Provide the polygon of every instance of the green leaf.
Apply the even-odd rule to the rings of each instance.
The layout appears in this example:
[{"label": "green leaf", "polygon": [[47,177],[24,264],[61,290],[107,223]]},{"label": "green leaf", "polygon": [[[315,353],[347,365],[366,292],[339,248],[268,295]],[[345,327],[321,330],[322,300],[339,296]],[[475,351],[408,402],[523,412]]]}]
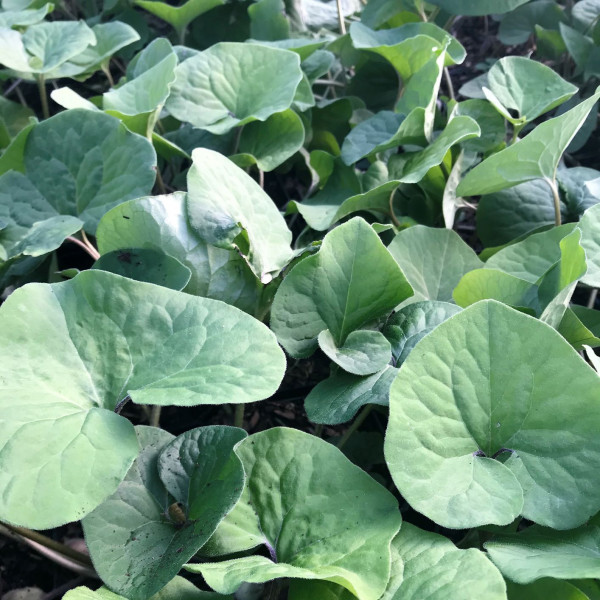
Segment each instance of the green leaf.
[{"label": "green leaf", "polygon": [[251,37],[257,40],[278,40],[288,38],[290,34],[290,25],[285,12],[285,5],[283,0],[259,0],[248,7],[248,13],[250,17],[250,31]]},{"label": "green leaf", "polygon": [[64,63],[82,52],[90,45],[96,45],[96,38],[92,29],[88,27],[84,21],[54,21],[38,23],[30,26],[23,35],[14,30],[0,28],[0,63],[11,69],[19,72],[44,75],[49,74]]},{"label": "green leaf", "polygon": [[456,190],[458,194],[464,196],[480,194],[490,194],[530,180],[539,179],[554,180],[558,163],[563,153],[585,120],[587,116],[600,96],[600,88],[594,95],[567,112],[542,123],[524,138],[502,151],[489,157],[467,174]]},{"label": "green leaf", "polygon": [[547,29],[558,30],[560,23],[568,20],[562,7],[552,0],[535,0],[531,2],[524,3],[515,10],[505,16],[500,24],[498,32],[498,36],[501,42],[506,45],[518,45],[527,42],[535,31],[535,26],[540,25]]},{"label": "green leaf", "polygon": [[191,278],[184,291],[190,294],[221,300],[254,315],[257,309],[260,296],[260,284],[242,257],[235,251],[229,251],[206,244],[195,232],[189,224],[185,210],[186,195],[180,191],[169,195],[140,198],[119,204],[105,215],[98,225],[97,238],[99,251],[104,254],[132,246],[167,253],[191,270]]},{"label": "green leaf", "polygon": [[568,582],[547,578],[525,586],[523,586],[507,581],[508,600],[546,600],[549,598],[559,598],[562,600],[589,600],[589,597],[574,585]]},{"label": "green leaf", "polygon": [[385,406],[389,405],[389,388],[397,373],[397,369],[388,365],[384,369],[372,375],[361,377],[339,370],[326,379],[315,386],[305,399],[305,409],[308,417],[312,422],[335,425],[350,421],[365,404],[375,404]]},{"label": "green leaf", "polygon": [[346,165],[351,165],[366,156],[405,144],[425,145],[425,111],[421,108],[416,108],[407,116],[389,111],[381,111],[355,126],[345,139],[342,146],[341,153],[342,159]]},{"label": "green leaf", "polygon": [[193,429],[176,438],[162,429],[138,426],[137,433],[141,448],[140,454],[115,493],[82,521],[86,541],[95,567],[104,582],[114,591],[132,600],[145,600],[165,586],[208,539],[225,516],[239,500],[244,483],[244,471],[240,460],[233,452],[233,446],[248,435],[243,430],[224,426],[211,426]]},{"label": "green leaf", "polygon": [[[477,233],[486,247],[503,245],[542,227],[554,225],[555,218],[552,192],[546,181],[537,179],[482,197],[478,205],[477,216]],[[566,216],[566,206],[561,205],[562,216]]]},{"label": "green leaf", "polygon": [[593,347],[600,347],[600,311],[598,311],[580,306],[574,305],[567,309],[557,329],[574,348],[579,351],[586,345]]},{"label": "green leaf", "polygon": [[430,3],[440,7],[451,14],[458,15],[478,16],[494,14],[502,14],[513,10],[517,7],[529,1],[527,0],[479,0],[475,3],[471,0],[430,0]]},{"label": "green leaf", "polygon": [[391,347],[389,342],[378,330],[356,330],[349,333],[343,345],[339,347],[328,329],[321,332],[318,337],[318,343],[321,350],[334,362],[347,372],[356,375],[370,375],[383,369],[391,361]]},{"label": "green leaf", "polygon": [[46,3],[38,9],[24,10],[5,10],[0,13],[0,27],[5,28],[12,28],[16,26],[29,26],[41,22],[47,14],[53,11],[54,7],[53,3]]},{"label": "green leaf", "polygon": [[139,281],[151,283],[175,290],[181,290],[186,287],[191,277],[191,270],[176,259],[158,250],[138,248],[123,248],[103,255],[94,264],[92,268],[110,272]]},{"label": "green leaf", "polygon": [[577,227],[581,230],[581,245],[585,252],[588,269],[586,274],[582,277],[581,281],[587,285],[594,287],[600,287],[600,203],[586,210]]},{"label": "green leaf", "polygon": [[131,133],[116,119],[107,115],[80,109],[60,113],[34,127],[27,137],[24,154],[25,177],[10,172],[2,176],[2,188],[8,197],[5,203],[11,212],[15,210],[14,204],[19,203],[21,191],[25,188],[36,198],[35,203],[41,213],[39,220],[60,214],[76,216],[84,221],[86,231],[94,233],[100,217],[109,209],[125,200],[149,193],[155,181],[156,156],[151,145],[146,139]]},{"label": "green leaf", "polygon": [[229,43],[224,42],[215,45],[178,65],[175,70],[176,78],[166,105],[169,112],[178,119],[217,134],[221,134],[255,120],[264,121],[273,114],[284,111],[291,106],[297,88],[303,76],[298,55],[294,52],[253,44]]},{"label": "green leaf", "polygon": [[267,172],[271,171],[280,165],[302,148],[305,137],[305,130],[301,119],[291,108],[279,113],[272,114],[265,122],[255,121],[247,124],[243,129],[240,136],[238,153],[230,158],[242,167],[240,163],[255,164],[262,170]]},{"label": "green leaf", "polygon": [[[182,577],[178,576],[173,579],[161,590],[156,594],[152,596],[150,600],[233,600],[233,596],[224,596],[209,592],[201,591],[190,582]],[[86,587],[81,586],[68,591],[63,598],[66,600],[121,600],[125,598],[112,592],[105,587],[102,587],[95,591],[93,591]]]},{"label": "green leaf", "polygon": [[422,530],[409,523],[404,523],[400,532],[393,541],[392,546],[399,559],[392,562],[392,579],[382,600],[419,600],[426,598],[433,600],[470,600],[476,597],[498,600],[506,600],[506,586],[498,570],[489,562],[484,553],[472,548],[465,550],[457,549],[451,541],[441,535]]},{"label": "green leaf", "polygon": [[557,173],[557,178],[560,188],[564,195],[564,201],[570,218],[577,221],[589,207],[596,205],[600,200],[597,187],[600,180],[600,171],[584,167],[575,167],[567,169],[560,169]]},{"label": "green leaf", "polygon": [[199,16],[217,6],[224,4],[224,0],[189,0],[178,6],[174,6],[167,3],[155,0],[135,0],[135,4],[139,6],[173,26],[183,39],[187,26]]},{"label": "green leaf", "polygon": [[422,150],[414,152],[407,152],[392,156],[389,162],[390,176],[404,183],[416,183],[422,180],[431,168],[442,163],[449,149],[456,144],[479,136],[481,131],[476,121],[466,116],[458,116],[449,121],[446,127],[435,139],[432,143]]},{"label": "green leaf", "polygon": [[567,82],[554,71],[545,65],[527,58],[514,56],[499,59],[488,72],[488,81],[492,92],[505,108],[515,110],[522,121],[529,122],[566,101],[578,91],[577,87]]},{"label": "green leaf", "polygon": [[[281,271],[291,259],[293,254],[290,246],[292,235],[274,203],[254,180],[223,155],[210,150],[198,148],[192,152],[193,163],[188,173],[187,211],[190,224],[202,239],[211,244],[228,249],[238,249],[246,258],[252,270],[263,283],[267,283]],[[243,249],[247,243],[250,249]]]},{"label": "green leaf", "polygon": [[570,531],[558,531],[534,525],[517,534],[496,536],[490,541],[486,542],[485,547],[491,559],[506,577],[519,584],[527,584],[544,577],[551,577],[557,579],[598,578],[600,573],[600,527],[597,519],[593,519],[589,524]]},{"label": "green leaf", "polygon": [[158,38],[145,47],[131,62],[127,71],[127,79],[125,83],[103,95],[103,106],[105,110],[115,111],[124,115],[137,115],[153,111],[164,104],[175,79],[174,71],[177,64],[177,57],[170,43],[164,38]]},{"label": "green leaf", "polygon": [[415,293],[415,300],[427,299],[431,300],[452,301],[452,292],[464,274],[474,269],[480,268],[482,264],[473,250],[452,230],[438,229],[417,225],[399,233],[390,244],[388,249],[406,276]]},{"label": "green leaf", "polygon": [[471,139],[462,143],[462,147],[468,152],[475,152],[483,154],[496,149],[500,147],[504,141],[506,134],[506,129],[505,122],[502,116],[493,108],[488,101],[477,99],[472,99],[458,103],[452,111],[452,118],[459,116],[468,116],[475,120],[479,126],[481,131],[480,137]]},{"label": "green leaf", "polygon": [[[206,403],[250,402],[270,396],[278,387],[285,369],[285,359],[272,333],[255,319],[224,303],[196,297],[93,269],[59,285],[33,284],[15,291],[0,309],[2,361],[5,375],[0,410],[4,424],[0,438],[0,483],[5,491],[0,504],[0,520],[43,529],[77,519],[92,510],[117,487],[138,451],[130,424],[112,411],[127,395],[137,403],[188,406]],[[43,509],[36,499],[44,497]]]},{"label": "green leaf", "polygon": [[[390,542],[400,527],[401,517],[395,498],[363,471],[351,463],[338,449],[324,441],[299,431],[285,428],[275,428],[251,436],[237,445],[236,452],[242,461],[247,478],[248,499],[255,512],[254,519],[259,525],[272,560],[261,556],[251,556],[218,563],[187,564],[185,569],[201,573],[210,587],[221,593],[232,593],[243,582],[262,582],[279,577],[334,580],[362,600],[377,600],[384,591],[390,572]],[[341,502],[346,510],[338,510]]]},{"label": "green leaf", "polygon": [[30,119],[35,116],[32,110],[18,103],[10,101],[3,97],[0,97],[0,121],[6,129],[6,131],[11,139],[15,137],[30,124]]},{"label": "green leaf", "polygon": [[[75,217],[67,216],[55,216],[44,220],[35,222],[27,232],[9,252],[10,255],[15,256],[21,254],[31,256],[41,256],[59,248],[67,237],[81,230],[83,222]],[[4,240],[4,236],[14,231],[15,227],[11,227],[7,224],[0,236],[0,241],[5,248]]]},{"label": "green leaf", "polygon": [[557,332],[543,323],[494,301],[484,301],[469,307],[440,325],[420,342],[404,363],[391,389],[389,422],[385,446],[386,460],[398,489],[412,507],[444,527],[465,528],[488,524],[507,525],[519,515],[540,524],[558,529],[568,529],[581,525],[600,508],[600,492],[595,483],[600,454],[600,445],[596,434],[600,413],[596,399],[600,390],[600,379]]},{"label": "green leaf", "polygon": [[412,303],[395,312],[388,320],[383,330],[383,334],[390,341],[392,348],[392,356],[396,366],[400,367],[418,342],[440,324],[452,316],[460,312],[461,308],[453,304],[439,301],[425,301]]},{"label": "green leaf", "polygon": [[393,308],[412,294],[412,290],[399,267],[371,227],[362,218],[355,218],[327,233],[318,253],[302,260],[288,274],[276,293],[271,312],[271,326],[281,343],[291,356],[298,357],[310,356],[317,347],[317,336],[328,328],[338,346],[343,345],[351,332],[391,312]]}]

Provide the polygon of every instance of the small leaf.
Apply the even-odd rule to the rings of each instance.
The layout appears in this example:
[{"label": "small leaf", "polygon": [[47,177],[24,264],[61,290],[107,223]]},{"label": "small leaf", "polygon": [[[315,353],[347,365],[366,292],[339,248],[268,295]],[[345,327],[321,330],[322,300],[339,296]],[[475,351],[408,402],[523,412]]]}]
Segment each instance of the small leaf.
[{"label": "small leaf", "polygon": [[465,196],[480,194],[490,194],[530,180],[539,179],[554,180],[558,163],[563,153],[585,120],[587,116],[600,96],[600,88],[594,95],[567,112],[542,123],[524,138],[506,149],[489,157],[467,174],[458,187],[457,194]]},{"label": "small leaf", "polygon": [[285,110],[291,106],[297,88],[303,76],[298,55],[293,52],[260,45],[222,42],[184,61],[175,70],[176,77],[166,107],[172,115],[182,121],[218,134],[223,134],[234,128],[255,120],[264,121],[273,114]]},{"label": "small leaf", "polygon": [[[253,179],[223,155],[210,150],[198,148],[192,152],[193,163],[188,173],[187,213],[191,227],[208,243],[227,249],[239,248],[246,257],[252,270],[263,283],[267,283],[280,272],[292,258],[291,241],[292,235],[274,203]],[[241,232],[248,237],[249,251],[244,251],[236,239]]]},{"label": "small leaf", "polygon": [[418,225],[409,228],[398,234],[390,244],[388,249],[404,273],[415,292],[415,300],[422,299],[448,301],[452,301],[452,292],[464,274],[474,269],[480,268],[482,264],[475,253],[454,231],[443,229],[436,229]]},{"label": "small leaf", "polygon": [[[311,355],[317,347],[317,338],[320,332],[329,329],[337,345],[342,345],[351,332],[387,314],[402,301],[412,294],[412,289],[397,264],[384,246],[375,232],[363,219],[355,218],[327,233],[318,253],[302,260],[288,274],[276,293],[271,312],[271,327],[286,350],[294,357],[303,357]],[[377,270],[371,267],[377,263]]]},{"label": "small leaf", "polygon": [[323,330],[318,337],[319,347],[329,358],[347,372],[356,375],[370,375],[383,369],[391,360],[391,349],[389,341],[377,330],[356,330],[349,333],[342,347],[338,347],[332,335],[329,330]]},{"label": "small leaf", "polygon": [[398,489],[412,507],[444,527],[465,528],[488,524],[509,524],[519,515],[538,523],[558,529],[568,529],[581,525],[600,508],[600,494],[595,484],[600,455],[596,432],[600,419],[600,412],[596,398],[600,390],[600,379],[557,332],[545,324],[494,301],[484,301],[471,306],[440,325],[420,342],[404,363],[391,389],[390,416],[385,445],[386,460]]},{"label": "small leaf", "polygon": [[191,270],[176,259],[164,253],[157,250],[138,248],[124,248],[102,255],[91,268],[110,272],[139,281],[151,283],[175,290],[181,290],[185,288],[191,278]]},{"label": "small leaf", "polygon": [[[243,430],[224,426],[210,426],[190,430],[176,438],[162,429],[138,426],[137,431],[141,452],[116,492],[82,521],[85,537],[95,567],[104,582],[114,591],[132,600],[145,600],[166,585],[210,537],[220,522],[239,500],[244,482],[244,471],[239,458],[232,452],[234,445],[247,435]],[[176,514],[170,509],[174,502],[178,507]]]},{"label": "small leaf", "polygon": [[392,356],[396,366],[399,368],[419,341],[444,321],[461,311],[460,307],[446,302],[436,301],[425,301],[412,303],[395,312],[388,320],[382,332],[392,345]]},{"label": "small leaf", "polygon": [[[210,587],[221,593],[232,593],[243,582],[263,582],[280,577],[332,580],[347,588],[361,600],[377,600],[384,591],[390,572],[390,542],[400,526],[401,518],[395,498],[363,471],[351,463],[338,449],[324,441],[299,431],[285,428],[276,428],[250,436],[236,447],[236,452],[242,461],[247,478],[248,500],[255,512],[254,519],[259,525],[272,560],[262,556],[244,557],[223,562],[185,565],[187,570],[201,573]],[[344,504],[345,511],[338,510],[340,502]]]},{"label": "small leaf", "polygon": [[375,404],[385,406],[389,405],[389,388],[397,373],[397,369],[388,365],[380,371],[365,377],[355,376],[340,370],[315,386],[305,399],[305,409],[308,417],[312,422],[333,425],[344,423],[351,420],[365,404]]}]

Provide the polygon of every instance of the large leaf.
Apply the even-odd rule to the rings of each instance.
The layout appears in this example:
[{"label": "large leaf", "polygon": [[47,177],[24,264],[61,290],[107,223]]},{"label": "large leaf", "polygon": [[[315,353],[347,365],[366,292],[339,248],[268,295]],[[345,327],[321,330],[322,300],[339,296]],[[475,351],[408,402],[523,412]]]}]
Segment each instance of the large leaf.
[{"label": "large leaf", "polygon": [[393,308],[412,294],[412,290],[399,267],[371,227],[362,218],[355,218],[327,233],[318,253],[302,260],[288,274],[276,293],[271,312],[271,327],[286,350],[294,357],[305,357],[313,353],[317,346],[317,336],[328,328],[337,345],[342,345],[351,332],[391,312]]},{"label": "large leaf", "polygon": [[[263,283],[267,283],[283,269],[293,256],[290,246],[292,235],[274,203],[253,179],[223,155],[208,149],[197,148],[192,154],[193,163],[188,173],[187,211],[190,225],[206,242],[227,249],[239,249],[245,255],[252,270]],[[244,250],[244,245],[249,245],[249,250]]]},{"label": "large leaf", "polygon": [[186,405],[249,402],[270,396],[278,387],[285,369],[285,359],[273,336],[264,325],[235,308],[213,300],[196,297],[96,270],[84,272],[68,282],[51,285],[34,283],[13,293],[0,310],[3,374],[0,409],[4,424],[0,438],[0,483],[4,492],[0,506],[0,518],[10,522],[42,529],[81,518],[115,490],[136,455],[137,446],[130,423],[111,411],[128,396],[141,404]]},{"label": "large leaf", "polygon": [[549,598],[559,598],[562,600],[592,600],[589,596],[576,586],[569,582],[550,578],[546,578],[527,585],[520,585],[507,581],[508,600],[546,600]]},{"label": "large leaf", "polygon": [[[201,591],[190,582],[182,577],[177,576],[173,579],[161,590],[149,600],[233,600],[233,596],[224,596],[209,592]],[[105,587],[102,587],[95,591],[93,591],[86,587],[80,586],[69,591],[63,596],[64,600],[125,600],[124,597],[112,592]]]},{"label": "large leaf", "polygon": [[165,38],[158,38],[145,47],[131,62],[128,67],[126,81],[117,88],[111,90],[103,95],[103,107],[107,110],[115,111],[124,115],[137,115],[153,111],[164,104],[169,94],[170,89],[175,79],[174,71],[177,64],[177,57],[170,43]]},{"label": "large leaf", "polygon": [[496,536],[484,545],[490,557],[506,577],[517,583],[526,584],[544,577],[550,577],[559,579],[598,578],[600,574],[600,527],[596,517],[589,524],[570,531],[557,531],[535,525],[517,534]]},{"label": "large leaf", "polygon": [[273,114],[285,110],[291,106],[297,88],[302,78],[299,56],[295,52],[254,44],[228,43],[224,42],[215,45],[180,64],[175,71],[176,77],[166,106],[170,113],[178,119],[217,134],[223,134],[235,127],[257,120],[263,121]]},{"label": "large leaf", "polygon": [[492,100],[500,101],[499,111],[510,120],[514,120],[507,108],[514,110],[518,113],[521,122],[529,122],[566,101],[577,92],[578,88],[561,78],[555,71],[543,64],[524,57],[511,56],[499,59],[488,72],[488,81],[493,96]]},{"label": "large leaf", "polygon": [[452,292],[465,273],[483,266],[481,262],[473,250],[452,230],[431,228],[419,225],[407,229],[398,234],[390,244],[388,249],[404,273],[415,292],[415,299],[452,301]]},{"label": "large leaf", "polygon": [[100,221],[97,232],[98,248],[102,254],[120,250],[131,246],[164,252],[178,260],[191,270],[191,278],[184,291],[191,294],[221,300],[252,314],[256,313],[260,296],[260,284],[242,257],[235,251],[226,250],[206,244],[189,225],[185,209],[186,195],[180,191],[170,195],[140,198],[122,203],[111,210]]},{"label": "large leaf", "polygon": [[[100,218],[107,210],[123,201],[149,193],[155,180],[156,156],[151,144],[145,139],[128,131],[118,120],[107,115],[79,109],[63,112],[35,126],[29,134],[25,145],[24,160],[26,177],[15,173],[8,173],[2,177],[3,181],[2,189],[7,198],[4,204],[14,215],[23,192],[27,189],[38,212],[38,221],[59,214],[76,216],[84,221],[86,230],[93,234]],[[13,220],[18,223],[23,218],[14,216]]]},{"label": "large leaf", "polygon": [[285,428],[275,428],[249,437],[237,446],[236,452],[242,461],[247,478],[248,499],[254,512],[250,512],[254,525],[258,524],[271,558],[255,556],[214,563],[187,564],[187,570],[201,573],[210,586],[220,593],[232,593],[244,581],[261,582],[280,577],[288,577],[336,581],[362,600],[377,600],[384,591],[390,572],[390,543],[400,526],[401,518],[396,501],[391,494],[343,456],[338,449],[324,441],[299,431]]},{"label": "large leaf", "polygon": [[190,430],[177,438],[158,428],[138,427],[137,431],[141,452],[116,492],[83,520],[84,533],[94,566],[104,582],[112,590],[132,600],[145,600],[166,585],[210,537],[220,522],[239,500],[244,483],[244,472],[240,460],[233,452],[233,446],[248,435],[243,430],[224,426],[209,426]]},{"label": "large leaf", "polygon": [[305,399],[305,409],[308,417],[312,422],[336,425],[351,420],[362,407],[367,404],[374,404],[387,406],[389,402],[389,388],[397,373],[397,369],[389,365],[380,371],[372,375],[361,377],[339,370],[326,379],[315,386]]},{"label": "large leaf", "polygon": [[542,123],[524,138],[502,151],[489,157],[469,172],[457,188],[457,194],[463,196],[482,194],[489,194],[535,179],[545,179],[551,182],[555,180],[556,170],[561,156],[587,117],[600,95],[600,88],[595,94],[565,113]]},{"label": "large leaf", "polygon": [[463,15],[476,16],[505,13],[511,11],[517,7],[528,2],[530,0],[477,0],[477,3],[470,0],[430,0],[430,3],[440,7],[444,10],[455,15]]},{"label": "large leaf", "polygon": [[420,342],[408,357],[391,389],[389,422],[385,446],[386,459],[393,478],[401,493],[414,508],[445,527],[464,528],[487,524],[508,524],[520,514],[538,523],[558,529],[568,529],[582,524],[600,508],[600,491],[595,483],[600,457],[600,446],[596,432],[600,418],[597,399],[600,388],[600,379],[557,332],[543,323],[494,301],[485,301],[473,305],[440,325]]}]

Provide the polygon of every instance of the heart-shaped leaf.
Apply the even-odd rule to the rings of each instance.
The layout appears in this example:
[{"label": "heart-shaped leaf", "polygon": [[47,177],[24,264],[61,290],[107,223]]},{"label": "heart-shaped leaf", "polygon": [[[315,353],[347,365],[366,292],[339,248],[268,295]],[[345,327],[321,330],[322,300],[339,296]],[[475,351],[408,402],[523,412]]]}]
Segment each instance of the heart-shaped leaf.
[{"label": "heart-shaped leaf", "polygon": [[43,21],[46,15],[52,11],[54,7],[50,2],[37,9],[15,10],[3,10],[0,14],[0,27],[5,28],[12,28],[16,26],[20,26],[22,27],[32,25]]},{"label": "heart-shaped leaf", "polygon": [[[0,407],[4,424],[0,438],[0,483],[5,492],[0,503],[0,520],[43,529],[81,518],[115,490],[139,450],[130,423],[112,411],[127,396],[140,403],[189,406],[204,403],[250,402],[267,397],[277,390],[285,369],[285,359],[272,333],[255,319],[224,303],[196,297],[93,269],[59,285],[33,284],[14,292],[0,309],[2,362],[5,376],[2,386]],[[44,497],[43,508],[37,501]]]},{"label": "heart-shaped leaf", "polygon": [[488,82],[494,97],[501,103],[499,112],[508,114],[509,120],[515,120],[506,109],[511,109],[517,112],[521,123],[529,122],[566,101],[578,91],[577,87],[567,82],[548,66],[527,58],[514,56],[499,59],[488,72]]},{"label": "heart-shaped leaf", "polygon": [[144,600],[165,586],[210,537],[220,522],[239,500],[244,483],[244,472],[240,460],[233,452],[234,445],[248,435],[243,430],[224,426],[209,426],[190,430],[177,438],[158,428],[138,427],[137,434],[141,449],[140,454],[115,493],[83,520],[84,535],[95,567],[104,582],[114,591],[132,600]]},{"label": "heart-shaped leaf", "polygon": [[97,233],[98,248],[102,254],[125,249],[128,245],[163,252],[173,257],[190,269],[191,278],[184,291],[191,294],[221,300],[254,315],[257,309],[260,296],[260,284],[242,257],[236,251],[229,251],[206,244],[189,225],[185,209],[186,195],[180,191],[169,195],[140,198],[119,204],[105,215],[99,223]]},{"label": "heart-shaped leaf", "polygon": [[[191,227],[208,243],[227,249],[238,249],[245,255],[252,270],[263,283],[267,283],[283,269],[294,255],[290,246],[292,235],[276,206],[269,197],[253,179],[226,157],[211,150],[198,148],[192,152],[193,163],[188,173],[187,213]],[[249,245],[249,250],[244,249],[244,245]]]},{"label": "heart-shaped leaf", "polygon": [[474,269],[482,267],[482,263],[472,249],[452,230],[431,228],[419,225],[407,229],[398,234],[390,244],[388,249],[404,273],[415,292],[415,300],[422,299],[448,301],[452,301],[452,292],[464,274]]},{"label": "heart-shaped leaf", "polygon": [[434,301],[426,301],[412,303],[395,312],[386,323],[383,333],[390,342],[392,347],[392,356],[396,366],[400,367],[418,342],[440,324],[452,316],[460,312],[461,308],[448,302]]},{"label": "heart-shaped leaf", "polygon": [[557,332],[543,323],[494,301],[482,301],[448,319],[422,340],[404,363],[391,389],[389,422],[385,446],[386,459],[393,478],[401,493],[414,508],[445,527],[464,528],[487,524],[508,524],[520,514],[538,523],[558,529],[567,529],[581,525],[600,508],[600,493],[595,483],[600,456],[600,446],[595,432],[600,420],[600,410],[596,401],[600,388],[600,379]]},{"label": "heart-shaped leaf", "polygon": [[544,179],[554,182],[557,166],[563,153],[585,120],[600,96],[600,88],[595,94],[568,111],[541,124],[524,138],[502,151],[489,157],[469,172],[457,188],[457,194],[464,196],[480,194],[489,194],[533,179]]},{"label": "heart-shaped leaf", "polygon": [[235,127],[257,120],[263,121],[273,114],[284,111],[291,106],[297,88],[302,78],[299,56],[295,52],[260,45],[222,42],[182,62],[175,70],[176,77],[166,107],[172,115],[180,120],[217,134],[223,134]]},{"label": "heart-shaped leaf", "polygon": [[519,584],[527,584],[544,577],[560,579],[598,578],[600,573],[600,526],[596,517],[591,522],[579,528],[568,531],[558,531],[534,525],[517,534],[496,536],[484,545],[491,559],[506,577]]},{"label": "heart-shaped leaf", "polygon": [[[263,538],[272,558],[253,556],[215,563],[188,564],[185,569],[201,573],[210,586],[220,593],[232,593],[243,582],[263,582],[280,577],[332,580],[342,585],[362,600],[377,600],[384,591],[390,572],[390,543],[400,526],[401,518],[396,501],[391,494],[343,456],[338,449],[324,441],[299,431],[285,428],[276,428],[250,436],[235,448],[246,472],[248,497],[254,511],[249,513],[255,524],[259,525]],[[345,505],[345,511],[338,511],[340,501]]]},{"label": "heart-shaped leaf", "polygon": [[356,375],[370,375],[383,369],[391,361],[391,347],[389,342],[378,330],[356,330],[349,333],[343,345],[338,347],[330,331],[328,329],[321,332],[318,337],[318,343],[321,350],[333,361],[349,373]]},{"label": "heart-shaped leaf", "polygon": [[372,375],[364,377],[352,375],[344,371],[340,370],[315,386],[305,399],[305,409],[308,417],[312,422],[333,425],[344,423],[351,420],[365,404],[375,404],[385,406],[389,405],[389,390],[398,370],[388,365],[384,369]]},{"label": "heart-shaped leaf", "polygon": [[362,218],[355,218],[327,233],[318,253],[302,260],[288,274],[276,293],[271,312],[271,327],[286,350],[294,357],[305,357],[311,355],[317,347],[317,338],[322,331],[328,329],[337,345],[341,347],[351,332],[389,313],[396,306],[412,294],[412,290],[399,267],[372,228]]},{"label": "heart-shaped leaf", "polygon": [[175,290],[181,290],[185,288],[191,278],[191,270],[176,259],[158,250],[139,248],[123,248],[103,255],[94,264],[92,268],[110,272],[132,279],[159,285]]}]

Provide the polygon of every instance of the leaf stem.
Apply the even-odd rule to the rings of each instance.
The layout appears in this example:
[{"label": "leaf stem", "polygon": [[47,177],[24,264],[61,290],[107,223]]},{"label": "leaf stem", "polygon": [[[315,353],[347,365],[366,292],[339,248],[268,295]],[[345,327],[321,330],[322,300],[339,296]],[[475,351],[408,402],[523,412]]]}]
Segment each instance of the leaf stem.
[{"label": "leaf stem", "polygon": [[588,298],[587,308],[593,309],[595,305],[598,294],[598,288],[593,288],[590,293],[589,300]]},{"label": "leaf stem", "polygon": [[518,140],[518,137],[525,124],[523,123],[524,124],[517,125],[513,125],[513,135],[510,144],[511,145],[515,144]]},{"label": "leaf stem", "polygon": [[546,180],[552,191],[554,204],[555,220],[555,225],[559,227],[562,223],[561,213],[560,198],[558,188],[556,183],[556,179],[551,180],[546,178]]},{"label": "leaf stem", "polygon": [[98,260],[100,255],[94,248],[89,246],[82,241],[78,239],[73,236],[68,236],[65,240],[74,243],[78,245],[86,251],[94,260]]},{"label": "leaf stem", "polygon": [[112,75],[110,71],[110,63],[105,63],[107,64],[102,65],[101,69],[107,78],[108,81],[111,88],[113,88],[115,85]]},{"label": "leaf stem", "polygon": [[398,220],[395,214],[395,212],[393,206],[393,201],[395,193],[397,189],[398,188],[394,188],[390,195],[389,202],[389,213],[390,219],[391,219],[394,226],[398,229],[402,229],[402,225],[401,224]]},{"label": "leaf stem", "polygon": [[153,405],[151,411],[150,419],[149,422],[150,426],[155,427],[160,427],[159,423],[160,423],[161,408],[163,408],[159,405]]},{"label": "leaf stem", "polygon": [[361,426],[368,416],[374,406],[370,404],[365,406],[348,429],[344,434],[340,440],[337,445],[338,449],[342,449],[356,430]]},{"label": "leaf stem", "polygon": [[163,195],[167,194],[167,191],[159,168],[157,165],[156,170],[156,184],[161,194]]},{"label": "leaf stem", "polygon": [[260,186],[264,191],[264,171],[258,167],[258,181]]},{"label": "leaf stem", "polygon": [[45,119],[49,118],[50,114],[49,112],[48,99],[45,84],[45,79],[43,75],[40,75],[37,79],[38,87],[42,109],[42,113],[44,118]]},{"label": "leaf stem", "polygon": [[64,556],[72,559],[85,566],[93,568],[91,560],[88,556],[48,537],[36,531],[21,527],[10,525],[1,521],[1,525],[10,531],[17,534],[22,537],[37,543]]},{"label": "leaf stem", "polygon": [[323,429],[323,424],[317,424],[314,433],[315,436],[320,438],[322,437]]},{"label": "leaf stem", "polygon": [[342,5],[341,0],[336,0],[337,9],[339,26],[340,31],[341,35],[345,35],[346,34],[346,30],[344,18]]},{"label": "leaf stem", "polygon": [[243,428],[244,422],[245,404],[235,404],[234,426],[236,427]]},{"label": "leaf stem", "polygon": [[82,228],[81,233],[82,239],[84,243],[88,247],[90,255],[95,258],[95,260],[99,259],[100,258],[100,254],[93,244],[91,242],[87,236],[84,230]]},{"label": "leaf stem", "polygon": [[449,96],[452,101],[456,100],[456,97],[453,84],[450,73],[448,67],[444,67],[443,72]]},{"label": "leaf stem", "polygon": [[244,126],[242,126],[237,128],[232,154],[234,155],[238,153],[241,137]]}]

